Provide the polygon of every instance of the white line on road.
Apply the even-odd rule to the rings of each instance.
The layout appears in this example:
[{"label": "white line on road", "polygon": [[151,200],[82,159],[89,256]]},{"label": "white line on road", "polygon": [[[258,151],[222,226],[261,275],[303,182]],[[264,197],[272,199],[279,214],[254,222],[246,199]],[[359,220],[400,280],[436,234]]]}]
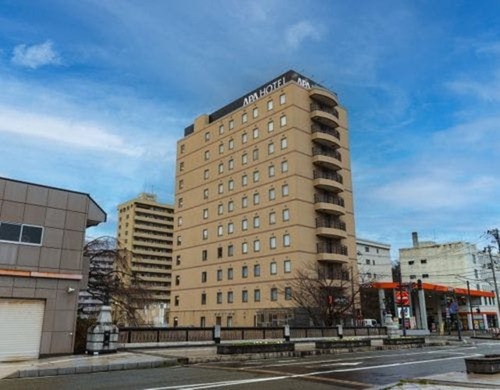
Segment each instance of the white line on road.
[{"label": "white line on road", "polygon": [[[319,371],[302,374],[285,375],[273,377],[249,379],[238,380],[217,382],[202,383],[171,386],[151,388],[143,389],[146,390],[198,390],[239,385],[287,379],[302,378],[313,376],[323,375],[332,373],[341,372],[359,371],[400,366],[408,365],[421,364],[436,362],[441,362],[445,360],[463,359],[465,356],[457,356],[453,357],[431,359],[419,361],[403,362],[362,367],[336,369],[327,371]],[[466,357],[483,356],[479,354],[473,354]]]}]

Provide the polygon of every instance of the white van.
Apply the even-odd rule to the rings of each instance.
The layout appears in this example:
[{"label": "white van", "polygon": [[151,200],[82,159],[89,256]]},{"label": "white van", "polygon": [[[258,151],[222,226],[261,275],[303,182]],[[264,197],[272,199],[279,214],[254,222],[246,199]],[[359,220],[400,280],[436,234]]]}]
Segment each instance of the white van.
[{"label": "white van", "polygon": [[377,320],[373,319],[363,319],[362,322],[362,326],[365,327],[374,327],[378,326],[378,324]]}]

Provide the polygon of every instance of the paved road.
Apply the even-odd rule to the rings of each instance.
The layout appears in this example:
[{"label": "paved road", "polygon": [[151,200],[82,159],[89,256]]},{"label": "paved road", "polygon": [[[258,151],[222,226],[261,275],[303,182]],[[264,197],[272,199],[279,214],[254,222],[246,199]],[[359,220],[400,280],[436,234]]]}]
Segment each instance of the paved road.
[{"label": "paved road", "polygon": [[400,380],[456,371],[465,371],[463,357],[487,353],[500,353],[500,342],[480,342],[475,345],[464,345],[448,347],[354,353],[335,355],[324,355],[302,358],[275,359],[257,360],[241,362],[200,364],[186,367],[175,367],[154,369],[61,376],[44,378],[5,380],[0,380],[0,390],[105,389],[163,390],[212,389],[232,388],[239,390],[262,389],[318,389],[360,389],[392,384]]}]

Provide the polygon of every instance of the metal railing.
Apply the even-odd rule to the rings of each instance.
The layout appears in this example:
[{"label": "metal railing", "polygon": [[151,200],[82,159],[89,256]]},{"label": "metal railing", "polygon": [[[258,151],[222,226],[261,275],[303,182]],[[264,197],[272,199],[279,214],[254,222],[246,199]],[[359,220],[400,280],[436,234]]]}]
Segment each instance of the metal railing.
[{"label": "metal railing", "polygon": [[335,181],[341,184],[343,184],[343,178],[339,173],[335,172],[322,171],[314,170],[313,175],[314,179],[326,179]]},{"label": "metal railing", "polygon": [[342,158],[341,153],[336,150],[329,149],[318,147],[314,147],[313,146],[312,151],[313,156],[320,155],[334,158],[342,162]]},{"label": "metal railing", "polygon": [[347,246],[325,242],[321,242],[317,243],[317,252],[320,253],[326,253],[335,254],[348,255],[348,253]]},{"label": "metal railing", "polygon": [[328,203],[337,205],[345,208],[345,204],[344,199],[338,196],[329,194],[314,194],[314,202],[317,203]]},{"label": "metal railing", "polygon": [[311,111],[318,110],[328,113],[336,117],[336,118],[340,118],[339,117],[338,111],[334,108],[322,104],[316,103],[311,103],[310,105],[310,109]]},{"label": "metal railing", "polygon": [[346,229],[346,223],[338,219],[334,218],[316,218],[316,228],[323,228],[321,227],[328,228],[332,228],[339,229],[345,231]]},{"label": "metal railing", "polygon": [[311,132],[314,133],[318,132],[330,135],[340,140],[340,132],[334,128],[316,123],[315,123],[311,125]]}]

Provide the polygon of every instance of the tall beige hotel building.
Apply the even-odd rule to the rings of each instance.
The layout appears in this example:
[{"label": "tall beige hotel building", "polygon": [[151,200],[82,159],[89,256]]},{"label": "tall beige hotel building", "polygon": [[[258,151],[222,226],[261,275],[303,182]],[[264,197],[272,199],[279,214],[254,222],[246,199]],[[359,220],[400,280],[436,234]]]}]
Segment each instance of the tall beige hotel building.
[{"label": "tall beige hotel building", "polygon": [[294,322],[299,316],[292,299],[291,281],[298,270],[317,266],[333,279],[346,278],[345,269],[357,280],[357,267],[350,160],[346,111],[339,103],[337,95],[310,79],[290,70],[214,112],[197,118],[177,145],[175,236],[170,321],[173,326],[275,326]]}]

